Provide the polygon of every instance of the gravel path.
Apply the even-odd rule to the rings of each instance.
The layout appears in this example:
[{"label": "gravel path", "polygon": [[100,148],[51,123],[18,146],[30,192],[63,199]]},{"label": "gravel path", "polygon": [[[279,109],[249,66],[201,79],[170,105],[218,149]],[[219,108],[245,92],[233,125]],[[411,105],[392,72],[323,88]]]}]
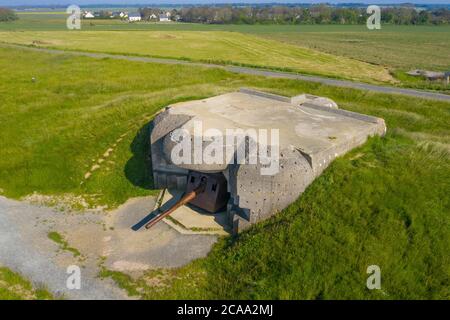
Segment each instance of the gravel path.
[{"label": "gravel path", "polygon": [[0,46],[19,48],[34,51],[46,52],[53,54],[70,54],[78,56],[85,56],[95,58],[109,58],[113,59],[164,64],[171,64],[195,66],[210,68],[221,68],[228,71],[236,73],[278,78],[293,79],[324,84],[326,85],[378,92],[388,94],[398,94],[420,98],[438,100],[450,102],[450,95],[443,94],[435,92],[402,88],[369,84],[344,80],[340,80],[317,76],[311,76],[279,71],[273,71],[255,68],[232,66],[227,66],[212,64],[193,62],[181,60],[160,58],[142,57],[116,54],[94,53],[78,51],[70,51],[53,49],[30,47],[19,45],[1,43]]},{"label": "gravel path", "polygon": [[[100,257],[106,257],[102,264],[109,269],[134,274],[153,268],[176,267],[183,265],[194,259],[206,256],[217,239],[217,236],[195,235],[182,235],[164,223],[160,223],[150,230],[132,231],[131,226],[151,212],[155,203],[154,197],[132,199],[113,212],[94,212],[74,213],[57,211],[54,209],[25,202],[12,200],[0,196],[0,264],[20,273],[38,286],[45,285],[53,294],[69,299],[129,299],[126,293],[115,285],[111,279],[98,279]],[[77,265],[81,267],[81,290],[70,290],[65,286],[68,276],[66,272],[69,265]],[[79,250],[84,258],[75,257],[71,252],[60,249],[59,245],[48,238],[49,231],[57,231],[66,239],[70,246]]]},{"label": "gravel path", "polygon": [[19,272],[38,286],[44,284],[54,295],[69,299],[126,299],[125,293],[115,287],[110,280],[101,280],[96,277],[97,272],[81,269],[81,290],[69,290],[66,286],[67,277],[70,276],[66,273],[68,265],[77,265],[81,264],[70,253],[64,252],[58,253],[58,245],[47,238],[48,230],[46,223],[39,223],[38,218],[47,221],[59,213],[49,208],[35,206],[22,202],[15,201],[0,197],[0,263],[14,271]]}]

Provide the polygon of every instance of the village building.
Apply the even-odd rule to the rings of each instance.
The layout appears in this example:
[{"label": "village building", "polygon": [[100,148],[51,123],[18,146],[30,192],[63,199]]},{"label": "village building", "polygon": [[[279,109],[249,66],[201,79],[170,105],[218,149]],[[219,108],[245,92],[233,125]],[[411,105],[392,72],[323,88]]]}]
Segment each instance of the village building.
[{"label": "village building", "polygon": [[132,22],[141,21],[141,15],[137,13],[132,13],[134,14],[129,14],[128,17],[129,22]]},{"label": "village building", "polygon": [[94,18],[94,14],[92,12],[88,11],[86,11],[83,16],[85,19],[90,19]]},{"label": "village building", "polygon": [[167,22],[171,21],[170,18],[170,13],[168,12],[164,13],[159,15],[159,21],[162,22]]}]

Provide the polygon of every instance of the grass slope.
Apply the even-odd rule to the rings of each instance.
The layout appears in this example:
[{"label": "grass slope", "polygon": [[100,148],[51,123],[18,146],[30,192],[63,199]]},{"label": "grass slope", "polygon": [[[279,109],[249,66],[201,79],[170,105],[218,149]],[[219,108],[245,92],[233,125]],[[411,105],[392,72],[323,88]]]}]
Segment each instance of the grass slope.
[{"label": "grass slope", "polygon": [[[449,299],[449,233],[448,200],[444,200],[449,190],[450,167],[437,157],[429,156],[432,151],[426,148],[418,148],[392,134],[386,140],[374,139],[366,146],[335,162],[328,171],[311,186],[303,197],[270,222],[257,227],[234,242],[225,240],[221,248],[216,250],[206,262],[208,273],[208,289],[212,296],[232,298],[337,299]],[[365,286],[367,277],[366,268],[374,264],[380,266],[382,274],[382,290],[369,291]]]},{"label": "grass slope", "polygon": [[[148,299],[163,298],[295,298],[321,299],[338,298],[386,299],[411,298],[450,298],[450,216],[450,161],[450,107],[449,103],[378,94],[296,81],[237,75],[218,70],[176,66],[164,66],[106,59],[98,60],[80,57],[54,56],[9,49],[0,49],[2,71],[0,86],[0,118],[3,128],[0,132],[0,186],[9,197],[19,197],[35,191],[47,194],[71,193],[91,196],[99,203],[114,206],[132,196],[153,193],[151,179],[145,166],[147,139],[146,124],[157,110],[171,102],[213,95],[246,86],[286,95],[306,92],[332,98],[344,109],[384,117],[388,127],[388,137],[373,138],[365,145],[336,160],[306,191],[301,198],[275,217],[250,229],[236,238],[224,238],[214,248],[210,255],[179,269],[151,271],[137,280],[121,273],[103,270],[100,276],[111,277],[132,294]],[[382,274],[382,291],[369,291],[366,287],[366,267],[372,264],[380,265]],[[100,165],[87,180],[82,180],[94,163]],[[114,148],[106,159],[107,148]],[[124,132],[129,132],[119,141]]]},{"label": "grass slope", "polygon": [[[136,280],[118,272],[104,271],[101,275],[110,277],[131,294],[147,299],[173,298],[226,299],[450,299],[450,273],[449,267],[450,231],[448,192],[449,188],[450,168],[440,153],[428,148],[419,147],[397,135],[391,135],[386,139],[373,139],[365,146],[336,161],[304,194],[300,199],[274,218],[258,225],[234,239],[225,239],[217,245],[207,258],[196,261],[181,269],[152,271]],[[370,290],[366,289],[367,267],[374,264],[380,266],[382,279],[381,290]]]},{"label": "grass slope", "polygon": [[29,45],[36,44],[42,47],[48,47],[87,51],[142,55],[160,57],[164,57],[221,63],[225,63],[285,69],[299,71],[310,74],[316,74],[369,82],[389,82],[393,79],[385,68],[358,61],[323,53],[317,51],[246,34],[231,32],[204,32],[180,31],[176,32],[158,31],[147,32],[143,31],[126,32],[122,31],[115,31],[101,32],[91,31],[71,32],[65,31],[27,32],[0,32],[0,41]]},{"label": "grass slope", "polygon": [[151,173],[146,165],[148,149],[145,139],[146,125],[154,113],[168,103],[216,93],[221,83],[228,78],[219,70],[204,71],[187,68],[91,59],[47,55],[0,49],[0,64],[2,68],[0,89],[2,129],[0,133],[0,186],[5,196],[17,198],[34,192],[61,196],[67,193],[89,196],[88,202],[117,205],[134,196],[153,194]]}]

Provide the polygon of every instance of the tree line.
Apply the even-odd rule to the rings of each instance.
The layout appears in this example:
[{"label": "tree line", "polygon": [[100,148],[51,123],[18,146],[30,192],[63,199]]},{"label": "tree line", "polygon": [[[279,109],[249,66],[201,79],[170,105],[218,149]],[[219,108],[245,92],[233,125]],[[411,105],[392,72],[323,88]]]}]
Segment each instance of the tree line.
[{"label": "tree line", "polygon": [[[243,7],[227,5],[222,6],[195,6],[171,10],[171,19],[177,21],[197,23],[216,24],[365,24],[369,15],[366,12],[366,8],[348,8],[336,7],[325,5],[316,5],[308,7],[296,6],[247,6]],[[450,24],[450,10],[443,8],[431,10],[417,10],[412,7],[383,7],[381,10],[381,22],[388,24],[410,25],[443,24]],[[151,15],[160,13],[162,11],[157,8],[140,8],[140,12],[143,20],[151,20]]]},{"label": "tree line", "polygon": [[18,18],[17,14],[12,10],[7,8],[0,8],[0,22],[5,22],[17,20]]}]

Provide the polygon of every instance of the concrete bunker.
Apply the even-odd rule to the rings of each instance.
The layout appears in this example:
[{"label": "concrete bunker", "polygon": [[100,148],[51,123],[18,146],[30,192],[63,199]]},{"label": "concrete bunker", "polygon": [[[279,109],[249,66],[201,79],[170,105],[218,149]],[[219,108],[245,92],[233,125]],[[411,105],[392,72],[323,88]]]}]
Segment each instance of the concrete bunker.
[{"label": "concrete bunker", "polygon": [[[335,102],[327,98],[305,94],[292,97],[286,97],[244,88],[238,91],[200,100],[177,103],[167,107],[154,119],[150,137],[153,174],[156,188],[186,191],[192,191],[194,187],[189,185],[201,176],[216,175],[223,175],[225,182],[219,189],[221,194],[215,195],[223,200],[226,196],[225,210],[226,222],[232,233],[237,233],[285,208],[299,197],[310,183],[337,157],[364,143],[370,135],[385,135],[386,127],[383,119],[339,109]],[[254,142],[253,135],[246,135],[244,140],[238,141],[233,139],[233,145],[223,143],[223,153],[230,149],[244,151],[244,163],[236,161],[237,155],[233,155],[233,161],[215,162],[196,161],[195,141],[199,141],[203,150],[212,144],[218,133],[228,130],[278,130],[278,147],[270,150],[277,167],[277,172],[270,174],[262,174],[273,162],[249,161],[254,154],[250,145],[259,149],[267,150],[268,140]],[[173,152],[180,142],[173,136],[181,130],[190,134],[185,139],[190,139],[192,151],[189,161],[182,163],[173,160]],[[198,122],[202,124],[201,138],[195,127]]]}]

